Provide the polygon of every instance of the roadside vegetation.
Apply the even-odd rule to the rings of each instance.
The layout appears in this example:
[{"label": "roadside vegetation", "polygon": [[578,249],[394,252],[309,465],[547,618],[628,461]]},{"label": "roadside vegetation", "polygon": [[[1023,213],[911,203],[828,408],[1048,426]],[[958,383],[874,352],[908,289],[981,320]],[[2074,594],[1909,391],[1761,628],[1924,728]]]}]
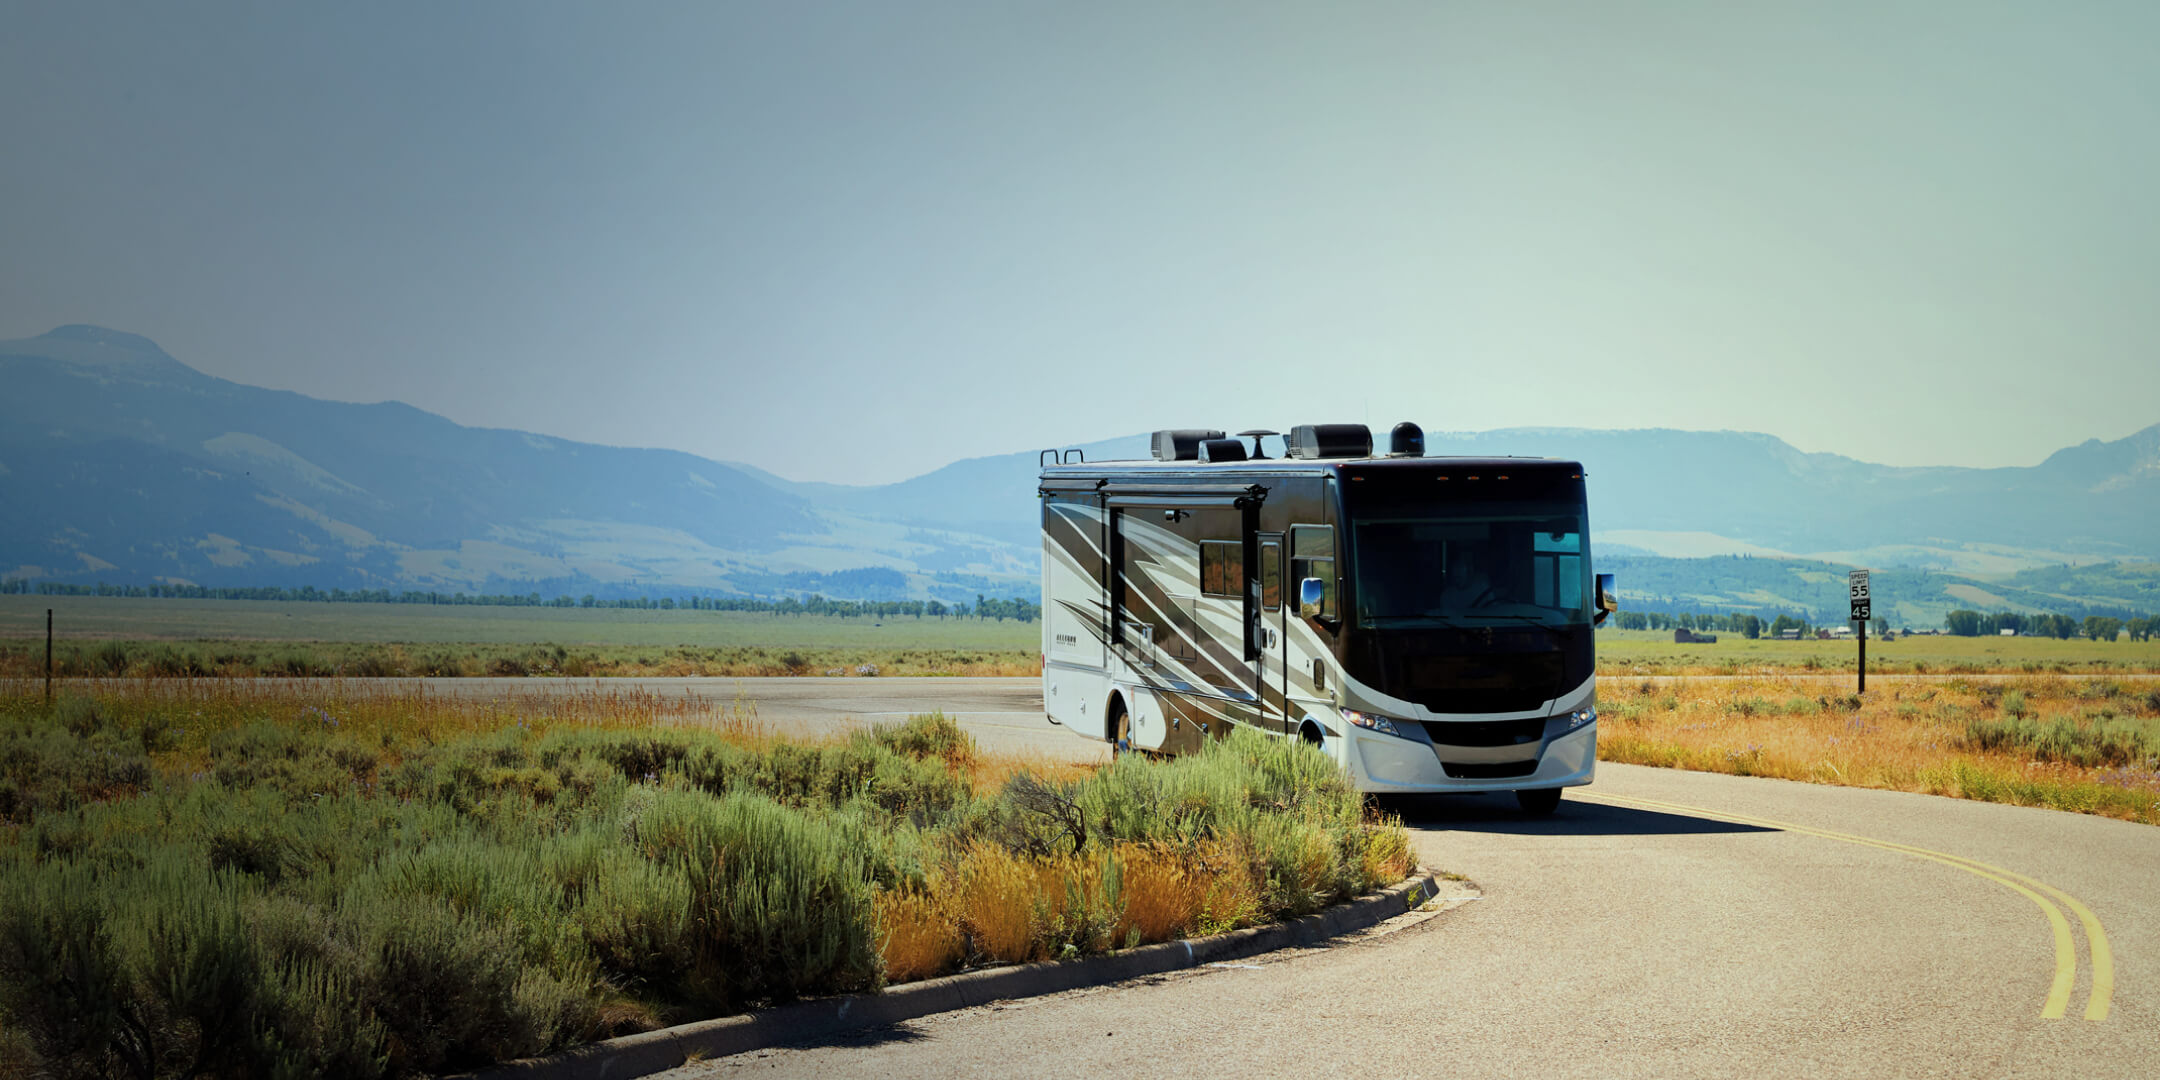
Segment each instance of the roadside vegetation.
[{"label": "roadside vegetation", "polygon": [[[2160,640],[2101,640],[2022,637],[1934,635],[1902,636],[1886,643],[1871,631],[1867,647],[1870,674],[2007,674],[2160,673]],[[1849,674],[1856,669],[1858,647],[1854,639],[1753,640],[1722,631],[1714,643],[1675,643],[1671,631],[1602,629],[1596,634],[1599,676],[1698,674]]]},{"label": "roadside vegetation", "polygon": [[105,686],[47,707],[35,693],[0,693],[0,1063],[0,1076],[402,1076],[465,1067],[808,995],[862,990],[985,964],[1061,959],[1298,916],[1404,877],[1414,856],[1399,823],[1371,817],[1328,760],[1304,747],[1239,732],[1194,756],[1158,763],[1128,756],[1101,768],[984,756],[950,719],[932,714],[819,742],[782,741],[760,727],[752,711],[606,689],[559,700],[475,702],[327,683],[272,685],[209,680]]},{"label": "roadside vegetation", "polygon": [[1925,793],[2068,810],[2160,825],[2160,681],[2037,675],[1978,680],[1960,678],[1874,685],[1864,697],[1814,678],[1753,676],[1710,682],[1600,679],[1600,758],[1611,761]]},{"label": "roadside vegetation", "polygon": [[51,609],[59,638],[177,641],[321,642],[527,645],[546,642],[570,646],[848,648],[1036,651],[1041,637],[1040,623],[969,615],[868,617],[812,612],[748,612],[671,609],[568,608],[290,601],[206,600],[0,595],[0,639],[44,639],[46,610]]},{"label": "roadside vegetation", "polygon": [[[59,638],[55,664],[60,677],[344,676],[758,676],[839,674],[1032,676],[1040,673],[1041,624],[1011,620],[922,617],[875,618],[688,610],[651,610],[0,595],[0,678],[42,675],[45,609],[54,607]],[[1987,635],[1902,637],[1868,642],[1870,671],[1896,674],[2160,673],[2160,641]],[[1850,673],[1858,651],[1851,640],[1751,640],[1723,630],[1714,644],[1674,643],[1671,631],[1604,629],[1596,633],[1600,675]]]},{"label": "roadside vegetation", "polygon": [[[567,646],[556,644],[432,644],[248,641],[149,641],[115,639],[56,642],[53,661],[56,678],[201,678],[566,677],[955,676],[1039,676],[1040,654],[1032,651],[962,649],[751,646]],[[0,643],[0,678],[42,678],[45,661],[43,641]]]},{"label": "roadside vegetation", "polygon": [[[567,644],[508,642],[366,642],[362,641],[62,639],[55,645],[55,675],[62,678],[351,677],[534,677],[1031,676],[1040,675],[1039,646],[1031,640],[1022,648],[916,646],[903,625],[887,637],[894,646],[835,644]],[[1884,674],[2160,674],[2160,642],[1943,637],[1869,641],[1869,671]],[[1857,660],[1852,641],[1754,641],[1723,637],[1714,644],[1677,643],[1659,632],[1605,630],[1597,635],[1600,676],[1703,674],[1850,674]],[[0,678],[37,678],[44,672],[42,639],[0,640]]]}]

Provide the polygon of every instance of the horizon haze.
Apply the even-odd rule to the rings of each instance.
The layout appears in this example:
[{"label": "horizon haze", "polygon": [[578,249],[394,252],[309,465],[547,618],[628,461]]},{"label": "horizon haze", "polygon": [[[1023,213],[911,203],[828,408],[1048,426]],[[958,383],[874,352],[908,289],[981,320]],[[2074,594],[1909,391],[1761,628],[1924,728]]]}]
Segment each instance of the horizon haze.
[{"label": "horizon haze", "polygon": [[1257,6],[790,5],[616,9],[493,3],[324,9],[30,5],[0,38],[0,136],[18,150],[0,182],[0,338],[84,322],[146,333],[209,374],[345,402],[396,400],[466,423],[748,462],[790,479],[886,484],[964,457],[1160,427],[1398,420],[1461,431],[1540,426],[1771,431],[1798,448],[1899,465],[2032,466],[2061,446],[2140,431],[2160,393],[2160,214],[2160,115],[2160,7],[2091,2],[2028,7],[1829,4],[1792,9],[1672,4]]}]

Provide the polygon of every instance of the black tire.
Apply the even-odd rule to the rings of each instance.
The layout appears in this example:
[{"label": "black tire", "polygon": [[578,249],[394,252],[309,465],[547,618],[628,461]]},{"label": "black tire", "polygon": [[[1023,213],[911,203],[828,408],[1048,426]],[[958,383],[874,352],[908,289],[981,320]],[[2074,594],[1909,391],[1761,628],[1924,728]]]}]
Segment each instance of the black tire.
[{"label": "black tire", "polygon": [[1561,800],[1563,789],[1558,788],[1518,790],[1514,792],[1519,807],[1524,814],[1532,816],[1546,816],[1552,814],[1557,808]]},{"label": "black tire", "polygon": [[1307,722],[1300,730],[1300,737],[1303,742],[1316,748],[1320,748],[1324,746],[1322,734],[1316,725]]}]

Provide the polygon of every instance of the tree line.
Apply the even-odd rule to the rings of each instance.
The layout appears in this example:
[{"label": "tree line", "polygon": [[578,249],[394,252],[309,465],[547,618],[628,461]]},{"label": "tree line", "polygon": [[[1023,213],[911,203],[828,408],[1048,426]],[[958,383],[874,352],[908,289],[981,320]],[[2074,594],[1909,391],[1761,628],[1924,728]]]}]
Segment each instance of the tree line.
[{"label": "tree line", "polygon": [[540,593],[494,594],[417,591],[322,589],[311,586],[212,587],[168,584],[136,585],[82,584],[0,579],[0,594],[60,596],[406,604],[462,606],[689,610],[832,616],[844,618],[972,618],[1034,622],[1041,618],[1041,605],[1021,598],[991,598],[978,593],[974,604],[934,600],[878,601],[832,599],[816,594],[775,598],[687,596],[646,596],[602,598],[592,594],[543,598]]},{"label": "tree line", "polygon": [[2097,641],[2113,641],[2126,630],[2132,641],[2146,641],[2160,635],[2160,617],[2148,616],[2125,619],[2108,616],[2088,616],[2081,621],[2066,615],[2048,613],[2032,614],[2005,611],[1989,614],[1967,609],[1950,611],[1945,618],[1945,629],[1954,636],[1994,636],[2008,630],[2022,636],[2049,637],[2064,640],[2081,637]]},{"label": "tree line", "polygon": [[[1805,619],[1789,614],[1781,614],[1768,621],[1755,614],[1737,613],[1709,613],[1685,612],[1679,613],[1622,611],[1614,614],[1611,621],[1618,629],[1683,630],[1736,633],[1749,640],[1765,636],[1778,637],[1788,630],[1798,631],[1800,637],[1813,637],[1816,626]],[[1883,626],[1882,620],[1876,620],[1878,633]]]}]

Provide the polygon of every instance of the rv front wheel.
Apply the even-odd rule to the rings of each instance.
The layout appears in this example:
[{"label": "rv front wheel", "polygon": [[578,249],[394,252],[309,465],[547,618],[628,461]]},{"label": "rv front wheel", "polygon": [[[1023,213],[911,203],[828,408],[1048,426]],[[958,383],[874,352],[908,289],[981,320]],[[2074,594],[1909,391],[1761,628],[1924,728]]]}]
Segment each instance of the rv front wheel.
[{"label": "rv front wheel", "polygon": [[1121,756],[1131,752],[1131,723],[1129,714],[1124,706],[1121,698],[1112,698],[1108,725],[1112,752],[1114,756]]},{"label": "rv front wheel", "polygon": [[1543,816],[1551,814],[1556,810],[1561,800],[1562,789],[1558,788],[1519,790],[1514,793],[1520,809],[1526,814],[1533,816]]}]

